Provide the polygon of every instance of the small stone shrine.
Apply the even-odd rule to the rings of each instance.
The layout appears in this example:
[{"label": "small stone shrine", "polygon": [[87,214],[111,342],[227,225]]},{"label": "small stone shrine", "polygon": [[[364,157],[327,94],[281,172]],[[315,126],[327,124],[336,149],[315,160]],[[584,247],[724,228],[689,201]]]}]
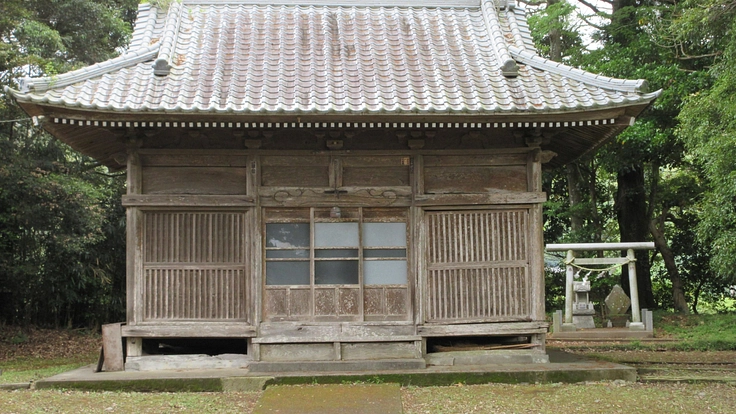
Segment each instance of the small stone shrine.
[{"label": "small stone shrine", "polygon": [[590,282],[586,277],[581,281],[573,283],[573,289],[575,293],[573,307],[573,323],[577,329],[594,329],[595,325],[593,317],[595,313],[594,304],[590,302],[589,294],[590,290]]}]

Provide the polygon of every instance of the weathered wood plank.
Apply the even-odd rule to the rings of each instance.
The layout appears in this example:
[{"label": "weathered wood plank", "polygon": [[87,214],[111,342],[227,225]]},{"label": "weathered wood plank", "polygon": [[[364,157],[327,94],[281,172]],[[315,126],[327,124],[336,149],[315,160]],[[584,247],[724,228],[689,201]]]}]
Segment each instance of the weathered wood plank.
[{"label": "weathered wood plank", "polygon": [[547,200],[546,194],[542,192],[507,192],[503,191],[493,192],[493,191],[486,194],[433,194],[415,195],[415,202],[417,206],[461,206],[496,205],[519,204],[531,204],[542,203]]},{"label": "weathered wood plank", "polygon": [[511,166],[476,166],[472,165],[456,166],[445,166],[429,167],[425,159],[424,174],[424,192],[429,193],[443,194],[476,193],[485,193],[495,190],[528,192],[527,171],[525,165]]},{"label": "weathered wood plank", "polygon": [[126,207],[246,207],[255,205],[255,197],[246,195],[170,195],[149,194],[145,195],[124,195],[122,198],[122,205]]},{"label": "weathered wood plank", "polygon": [[290,165],[288,166],[263,166],[261,172],[261,185],[265,187],[330,187],[330,181],[329,166],[314,166]]},{"label": "weathered wood plank", "polygon": [[224,323],[212,321],[200,322],[182,322],[157,324],[124,325],[121,331],[123,337],[151,337],[155,338],[182,337],[252,337],[256,336],[256,327],[245,323]]},{"label": "weathered wood plank", "polygon": [[340,193],[335,194],[333,189],[327,187],[323,188],[263,188],[259,190],[261,204],[268,207],[273,206],[281,206],[290,207],[305,206],[322,207],[339,205],[344,207],[369,205],[374,206],[409,206],[411,202],[411,187],[389,187],[367,188],[344,187],[339,189]]},{"label": "weathered wood plank", "polygon": [[409,167],[382,167],[378,168],[373,166],[368,167],[356,167],[344,168],[343,177],[343,186],[362,187],[395,186],[410,186]]},{"label": "weathered wood plank", "polygon": [[102,346],[104,358],[102,369],[104,372],[124,371],[124,360],[123,341],[121,331],[121,323],[114,323],[102,325],[102,336],[103,344]]},{"label": "weathered wood plank", "polygon": [[309,339],[322,337],[325,338],[335,338],[339,336],[340,332],[340,324],[320,325],[307,325],[292,323],[261,323],[260,328],[259,337],[253,340],[257,342],[265,341],[270,342],[278,342],[283,338],[292,338],[297,341],[300,337]]},{"label": "weathered wood plank", "polygon": [[191,151],[188,153],[157,153],[159,154],[145,153],[141,153],[141,162],[144,167],[239,167],[247,167],[247,160],[245,154],[236,155],[224,154],[209,154],[198,151]]},{"label": "weathered wood plank", "polygon": [[193,167],[144,167],[143,172],[143,194],[190,194],[213,195],[244,195],[247,187],[247,168],[213,167],[201,168]]},{"label": "weathered wood plank", "polygon": [[392,341],[409,341],[418,340],[415,325],[404,322],[384,323],[380,325],[370,324],[355,324],[347,322],[340,322],[329,324],[312,325],[292,322],[267,322],[261,324],[258,337],[252,340],[256,343],[323,342],[369,342]]},{"label": "weathered wood plank", "polygon": [[494,323],[464,324],[457,324],[447,325],[443,324],[431,325],[429,324],[416,327],[418,334],[424,337],[443,336],[469,336],[514,335],[525,335],[546,333],[549,324],[546,322],[534,321],[536,322],[516,322]]},{"label": "weathered wood plank", "polygon": [[526,164],[527,157],[525,153],[497,154],[475,155],[468,154],[456,155],[424,155],[424,167],[466,166],[470,165],[477,166],[517,166]]}]

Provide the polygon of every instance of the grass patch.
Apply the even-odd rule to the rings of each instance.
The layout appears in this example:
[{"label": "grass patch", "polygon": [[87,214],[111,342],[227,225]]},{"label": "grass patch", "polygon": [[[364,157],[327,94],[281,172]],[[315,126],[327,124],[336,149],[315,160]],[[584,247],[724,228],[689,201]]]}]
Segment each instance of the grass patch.
[{"label": "grass patch", "polygon": [[[654,317],[655,337],[668,339],[672,342],[652,342],[633,340],[627,343],[601,343],[594,346],[595,350],[640,351],[736,351],[736,313],[723,314],[689,315],[681,315],[668,312],[656,311]],[[593,348],[590,344],[576,346],[565,346],[566,349],[584,349]]]},{"label": "grass patch", "polygon": [[657,334],[666,337],[670,337],[678,340],[668,349],[686,351],[690,350],[705,351],[715,351],[736,350],[736,313],[724,314],[692,315],[680,315],[668,313],[656,313],[655,318],[655,327],[658,327]]},{"label": "grass patch", "polygon": [[56,358],[51,359],[31,357],[21,357],[15,358],[5,361],[0,364],[2,368],[3,372],[0,376],[0,384],[24,382],[31,382],[52,376],[94,363],[97,359],[97,355],[89,354],[74,357]]},{"label": "grass patch", "polygon": [[81,330],[57,330],[28,327],[24,328],[7,326],[3,326],[0,332],[0,368],[4,372],[0,376],[0,383],[31,382],[94,363],[98,358],[101,341],[99,334]]},{"label": "grass patch", "polygon": [[203,414],[208,413],[248,413],[252,411],[260,393],[148,393],[122,392],[91,392],[52,390],[38,390],[36,391],[6,392],[0,398],[0,412],[9,413],[47,412],[60,413],[107,413],[160,413],[183,412]]},{"label": "grass patch", "polygon": [[34,382],[41,379],[49,377],[78,368],[84,365],[72,364],[65,365],[61,365],[50,367],[28,370],[3,370],[3,374],[0,377],[0,384]]},{"label": "grass patch", "polygon": [[582,384],[548,384],[526,385],[495,384],[447,387],[430,387],[424,388],[410,387],[402,389],[403,406],[405,414],[422,413],[502,413],[552,412],[561,413],[618,413],[635,412],[658,413],[731,412],[736,405],[736,387],[725,384],[652,384],[630,383],[614,381]]}]

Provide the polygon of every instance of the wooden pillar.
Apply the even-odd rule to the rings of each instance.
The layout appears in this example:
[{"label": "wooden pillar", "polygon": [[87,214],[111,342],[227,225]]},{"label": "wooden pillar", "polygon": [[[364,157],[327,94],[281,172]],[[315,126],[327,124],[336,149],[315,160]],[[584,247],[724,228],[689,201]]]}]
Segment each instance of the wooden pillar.
[{"label": "wooden pillar", "polygon": [[[532,285],[531,288],[531,298],[532,302],[531,313],[532,320],[542,321],[545,320],[545,295],[544,252],[543,224],[543,210],[542,203],[536,203],[531,205],[529,212],[529,232],[530,264],[529,270],[531,274]],[[537,147],[530,152],[527,162],[528,174],[527,190],[536,193],[542,192],[542,157],[541,150]]]},{"label": "wooden pillar", "polygon": [[[129,325],[142,321],[143,300],[142,279],[142,244],[143,218],[141,210],[137,207],[126,207],[126,299],[127,311],[126,319]],[[127,162],[127,195],[142,194],[142,168],[138,150],[143,142],[135,136],[135,130],[128,131],[129,140],[127,146],[128,157]],[[126,356],[140,356],[142,352],[142,338],[127,338],[127,349]]]},{"label": "wooden pillar", "polygon": [[564,320],[562,326],[562,331],[575,331],[576,329],[573,323],[573,300],[574,290],[573,286],[574,278],[574,269],[572,262],[574,259],[574,254],[573,250],[568,250],[566,257],[566,271],[565,294],[565,305]]},{"label": "wooden pillar", "polygon": [[645,328],[641,320],[641,315],[638,292],[634,249],[628,249],[627,252],[629,281],[630,286],[631,304],[632,320],[629,326],[630,329],[635,330],[644,330]]}]

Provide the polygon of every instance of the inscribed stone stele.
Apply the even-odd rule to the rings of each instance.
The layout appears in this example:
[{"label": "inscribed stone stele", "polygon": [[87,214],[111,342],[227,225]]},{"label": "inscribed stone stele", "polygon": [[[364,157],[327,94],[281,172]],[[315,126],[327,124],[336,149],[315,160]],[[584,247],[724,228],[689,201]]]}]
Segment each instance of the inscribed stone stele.
[{"label": "inscribed stone stele", "polygon": [[607,310],[609,315],[620,315],[625,314],[629,307],[631,303],[630,298],[626,295],[624,291],[619,285],[615,285],[612,289],[611,293],[606,297],[605,302]]}]

